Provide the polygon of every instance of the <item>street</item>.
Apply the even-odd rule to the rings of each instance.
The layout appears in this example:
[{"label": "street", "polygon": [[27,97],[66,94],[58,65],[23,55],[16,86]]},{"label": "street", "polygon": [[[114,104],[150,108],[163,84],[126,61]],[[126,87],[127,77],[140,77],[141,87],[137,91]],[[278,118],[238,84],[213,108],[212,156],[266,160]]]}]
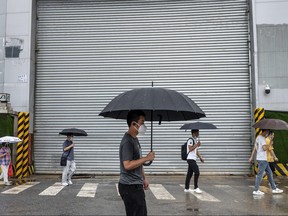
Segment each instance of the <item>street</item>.
[{"label": "street", "polygon": [[[150,190],[146,191],[146,198],[148,210],[148,215],[288,215],[288,208],[287,204],[288,192],[288,177],[275,177],[277,186],[285,191],[283,194],[273,194],[267,180],[263,180],[260,189],[265,192],[265,196],[253,196],[252,194],[255,177],[243,176],[200,176],[199,183],[199,187],[203,190],[202,194],[183,193],[185,176],[183,175],[161,176],[153,175],[148,177],[150,184]],[[118,176],[74,176],[72,185],[64,187],[60,184],[60,175],[33,175],[19,186],[14,178],[12,186],[8,186],[0,185],[0,192],[1,202],[0,209],[1,215],[125,215],[124,205],[118,193],[117,188]]]}]

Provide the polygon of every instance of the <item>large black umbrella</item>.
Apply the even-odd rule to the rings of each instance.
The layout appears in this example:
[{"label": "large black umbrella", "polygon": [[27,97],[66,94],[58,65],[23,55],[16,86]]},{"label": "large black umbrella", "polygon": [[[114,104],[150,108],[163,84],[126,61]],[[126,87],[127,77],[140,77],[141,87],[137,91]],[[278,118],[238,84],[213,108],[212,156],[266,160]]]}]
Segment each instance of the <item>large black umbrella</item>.
[{"label": "large black umbrella", "polygon": [[185,120],[198,119],[205,116],[205,114],[196,103],[187,96],[183,94],[173,90],[162,88],[150,87],[152,88],[140,88],[131,90],[123,93],[117,96],[103,109],[99,115],[104,117],[108,117],[118,119],[126,119],[127,115],[130,110],[140,110],[144,111],[146,116],[146,120],[151,121],[176,121]]},{"label": "large black umbrella", "polygon": [[205,113],[201,110],[199,106],[187,96],[182,93],[173,90],[162,88],[151,87],[149,88],[140,88],[131,90],[123,93],[117,96],[113,99],[110,102],[101,112],[99,115],[104,117],[108,117],[116,119],[126,119],[127,115],[130,110],[140,110],[144,111],[146,120],[151,121],[151,152],[153,149],[153,125],[152,121],[159,121],[159,125],[163,121],[177,121],[197,119],[205,117]]},{"label": "large black umbrella", "polygon": [[83,130],[76,128],[67,128],[69,129],[64,129],[60,132],[59,133],[59,134],[63,135],[67,135],[66,136],[68,135],[79,136],[87,136],[88,134]]},{"label": "large black umbrella", "polygon": [[194,129],[216,129],[218,128],[214,125],[210,123],[200,122],[196,122],[194,123],[187,123],[183,125],[182,125],[180,129],[186,129],[184,130],[191,129],[189,130]]},{"label": "large black umbrella", "polygon": [[288,130],[288,123],[282,120],[278,119],[263,119],[253,125],[252,127],[262,129],[279,130]]}]

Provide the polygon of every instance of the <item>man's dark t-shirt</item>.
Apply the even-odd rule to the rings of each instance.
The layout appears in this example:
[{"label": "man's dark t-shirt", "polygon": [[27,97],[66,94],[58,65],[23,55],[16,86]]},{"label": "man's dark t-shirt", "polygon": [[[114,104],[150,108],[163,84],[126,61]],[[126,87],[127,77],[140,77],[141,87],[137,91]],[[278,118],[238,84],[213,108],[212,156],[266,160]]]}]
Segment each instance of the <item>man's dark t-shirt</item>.
[{"label": "man's dark t-shirt", "polygon": [[[72,161],[70,160],[74,160],[74,147],[72,147],[71,150],[69,150],[65,151],[65,155],[67,156],[68,154],[67,160]],[[73,142],[68,140],[65,140],[63,144],[63,150],[64,152],[64,148],[65,148],[71,145]]]},{"label": "man's dark t-shirt", "polygon": [[139,142],[137,138],[133,138],[132,136],[127,133],[125,133],[122,139],[119,150],[120,166],[120,178],[119,182],[122,184],[129,184],[127,185],[136,184],[143,184],[142,170],[142,166],[140,166],[132,170],[127,171],[124,167],[123,162],[123,161],[130,160],[128,161],[140,159],[141,155],[141,147]]}]

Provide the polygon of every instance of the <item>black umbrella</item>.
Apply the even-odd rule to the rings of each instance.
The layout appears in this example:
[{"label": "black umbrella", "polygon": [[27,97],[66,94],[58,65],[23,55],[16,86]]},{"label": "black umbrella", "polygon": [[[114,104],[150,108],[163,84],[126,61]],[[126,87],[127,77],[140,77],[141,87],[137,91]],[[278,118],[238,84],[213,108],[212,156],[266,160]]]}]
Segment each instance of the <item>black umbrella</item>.
[{"label": "black umbrella", "polygon": [[282,120],[278,119],[263,119],[253,125],[252,127],[262,129],[279,130],[288,130],[288,123]]},{"label": "black umbrella", "polygon": [[189,130],[194,129],[216,129],[218,128],[214,125],[210,123],[198,122],[194,122],[196,123],[187,123],[183,125],[182,125],[180,129],[186,129],[184,130],[191,129]]},{"label": "black umbrella", "polygon": [[102,111],[99,115],[104,117],[108,117],[118,119],[126,119],[127,115],[130,110],[140,110],[144,111],[146,116],[146,120],[151,121],[170,121],[190,120],[205,117],[205,113],[198,107],[198,105],[187,96],[183,94],[173,90],[162,88],[158,88],[152,87],[150,88],[144,88],[134,89],[123,93],[115,97]]},{"label": "black umbrella", "polygon": [[69,129],[65,129],[58,133],[61,135],[65,135],[68,136],[66,135],[81,136],[88,136],[88,134],[83,130],[75,128],[67,128]]},{"label": "black umbrella", "polygon": [[[102,111],[99,115],[104,117],[108,117],[116,119],[126,119],[127,115],[130,110],[140,110],[144,111],[146,120],[151,121],[151,152],[153,149],[152,147],[153,143],[153,125],[152,121],[159,121],[159,126],[162,120],[165,121],[176,121],[198,119],[202,117],[205,117],[205,113],[201,110],[199,106],[187,96],[183,94],[173,90],[162,88],[149,87],[151,88],[140,88],[131,90],[123,93],[115,97]],[[149,165],[153,162],[149,162],[151,163],[145,165]]]}]

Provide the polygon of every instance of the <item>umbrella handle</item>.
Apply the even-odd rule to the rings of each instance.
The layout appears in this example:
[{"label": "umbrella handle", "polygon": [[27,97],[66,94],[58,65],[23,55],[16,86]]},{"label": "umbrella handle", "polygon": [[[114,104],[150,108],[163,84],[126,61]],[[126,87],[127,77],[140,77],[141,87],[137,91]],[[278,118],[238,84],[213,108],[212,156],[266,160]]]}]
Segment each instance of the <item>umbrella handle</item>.
[{"label": "umbrella handle", "polygon": [[150,166],[151,165],[153,161],[151,161],[143,163],[144,166]]}]

